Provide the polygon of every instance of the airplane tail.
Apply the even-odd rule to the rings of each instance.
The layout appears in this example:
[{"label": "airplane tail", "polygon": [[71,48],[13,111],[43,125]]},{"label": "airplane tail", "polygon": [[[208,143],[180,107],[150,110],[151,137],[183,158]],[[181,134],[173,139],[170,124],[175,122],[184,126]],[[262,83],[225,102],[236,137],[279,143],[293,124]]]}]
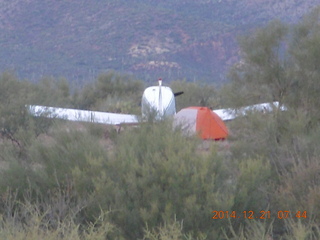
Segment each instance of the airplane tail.
[{"label": "airplane tail", "polygon": [[161,116],[164,114],[163,110],[162,95],[161,89],[162,83],[162,79],[160,78],[158,79],[159,85],[159,97],[158,101],[159,105],[159,112]]}]

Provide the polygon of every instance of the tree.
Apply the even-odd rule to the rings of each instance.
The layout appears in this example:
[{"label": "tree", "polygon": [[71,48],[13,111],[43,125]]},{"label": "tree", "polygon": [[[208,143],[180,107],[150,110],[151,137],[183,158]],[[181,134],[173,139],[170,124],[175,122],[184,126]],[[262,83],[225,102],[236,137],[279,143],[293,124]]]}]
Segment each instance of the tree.
[{"label": "tree", "polygon": [[290,66],[290,62],[286,51],[287,43],[288,27],[279,21],[272,21],[265,27],[256,31],[253,34],[241,37],[239,41],[241,52],[241,61],[231,69],[229,77],[232,79],[233,88],[234,104],[243,105],[268,101],[278,101],[283,102],[286,95],[291,84],[291,79],[288,73],[288,69]]},{"label": "tree", "polygon": [[31,88],[29,92],[29,96],[28,103],[33,104],[50,106],[61,107],[72,107],[72,97],[69,84],[67,80],[63,78],[57,79],[47,77],[42,79],[38,84],[32,84]]},{"label": "tree", "polygon": [[229,87],[229,92],[231,88],[231,102],[237,105],[243,105],[269,101],[278,101],[296,109],[302,109],[312,122],[320,120],[320,115],[318,110],[320,106],[319,96],[320,84],[319,85],[320,73],[319,67],[320,61],[320,26],[319,21],[320,11],[320,7],[316,8],[299,23],[293,26],[289,26],[279,21],[272,21],[266,27],[259,29],[251,35],[243,36],[239,42],[242,60],[231,69],[229,77],[232,83]]},{"label": "tree", "polygon": [[319,94],[320,88],[320,22],[320,6],[312,11],[310,15],[308,15],[298,24],[293,28],[292,41],[290,45],[289,52],[292,57],[294,64],[292,67],[292,73],[291,75],[294,83],[290,89],[290,104],[296,108],[301,108],[308,118],[311,125],[319,122],[320,118],[319,108],[320,106],[320,98]]},{"label": "tree", "polygon": [[[236,140],[232,142],[231,149],[232,155],[236,160],[241,162],[239,167],[245,170],[249,169],[250,158],[260,156],[264,166],[271,164],[265,179],[261,178],[262,182],[266,179],[270,179],[270,185],[264,185],[264,202],[269,204],[269,209],[284,209],[293,210],[303,208],[310,212],[308,219],[314,219],[315,226],[319,224],[318,207],[319,198],[318,191],[319,180],[315,174],[318,170],[320,115],[319,111],[320,103],[319,99],[320,81],[320,7],[317,7],[298,24],[292,26],[286,25],[278,21],[274,21],[250,35],[240,38],[240,46],[242,53],[242,60],[230,71],[231,84],[224,90],[228,95],[230,105],[235,107],[243,105],[267,101],[278,101],[288,107],[288,111],[282,114],[275,111],[274,114],[260,115],[255,113],[234,121],[229,125]],[[272,232],[275,234],[284,235],[283,229],[288,229],[288,238],[307,232],[311,239],[316,239],[319,233],[310,223],[302,222],[301,229],[293,229],[300,220],[296,219],[289,223],[276,219],[274,223]],[[242,208],[244,203],[253,208],[258,201],[261,207],[263,202],[252,197],[254,192],[248,183],[243,183],[249,175],[245,172],[238,180],[239,187],[246,186],[249,192],[237,192],[235,203]]]},{"label": "tree", "polygon": [[217,96],[215,87],[213,85],[194,83],[195,82],[178,81],[174,81],[170,84],[174,92],[178,92],[182,91],[185,93],[182,95],[177,97],[176,100],[177,109],[179,110],[186,107],[193,106],[198,106],[217,107],[218,103],[218,98]]},{"label": "tree", "polygon": [[28,97],[28,91],[30,88],[30,84],[27,82],[18,81],[15,76],[5,71],[0,77],[0,114],[1,118],[0,123],[0,129],[2,133],[6,136],[13,135],[21,128],[26,127],[28,118],[28,114],[25,107],[26,101]]},{"label": "tree", "polygon": [[76,107],[83,109],[94,109],[102,111],[109,111],[126,112],[135,113],[136,111],[135,107],[137,106],[141,98],[143,86],[142,81],[134,80],[130,77],[126,75],[121,75],[111,71],[100,75],[94,83],[86,86],[78,93],[77,99],[75,99]]}]

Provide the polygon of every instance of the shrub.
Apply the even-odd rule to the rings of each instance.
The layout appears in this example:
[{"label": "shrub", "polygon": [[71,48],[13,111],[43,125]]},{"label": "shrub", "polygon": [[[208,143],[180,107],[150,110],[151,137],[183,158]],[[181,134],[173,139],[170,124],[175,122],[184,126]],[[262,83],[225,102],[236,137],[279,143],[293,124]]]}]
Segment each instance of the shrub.
[{"label": "shrub", "polygon": [[[135,108],[140,102],[143,89],[143,85],[141,81],[134,80],[128,76],[118,74],[112,71],[100,75],[94,83],[86,85],[77,95],[75,95],[74,101],[77,108],[84,109],[92,109],[104,111],[112,111],[117,110],[117,112],[124,112],[129,111],[133,109],[133,112],[136,112]],[[107,101],[111,101],[117,105],[111,104]]]},{"label": "shrub", "polygon": [[223,221],[211,222],[211,211],[223,209],[228,210],[233,203],[233,186],[229,184],[219,185],[223,181],[230,178],[231,173],[220,167],[224,164],[214,150],[206,156],[197,152],[198,139],[184,138],[180,131],[173,131],[170,123],[165,122],[154,124],[145,124],[138,128],[129,129],[121,134],[117,140],[114,155],[108,162],[105,173],[95,184],[97,201],[105,208],[112,209],[110,216],[113,222],[124,229],[129,240],[143,237],[143,227],[147,224],[151,229],[175,217],[179,221],[183,221],[183,234],[189,233],[196,237],[203,234],[212,235]]},{"label": "shrub", "polygon": [[107,156],[107,153],[102,144],[100,144],[100,138],[93,135],[85,129],[81,129],[73,128],[69,125],[56,124],[52,131],[51,136],[47,136],[45,142],[43,139],[39,139],[30,149],[29,157],[32,162],[37,164],[41,167],[35,171],[45,180],[41,183],[46,187],[65,186],[70,182],[74,182],[76,190],[79,195],[90,193],[94,191],[92,178],[98,175],[100,173],[94,172],[100,168],[99,164],[106,160]]},{"label": "shrub", "polygon": [[[101,212],[94,222],[90,223],[85,227],[81,226],[77,223],[76,214],[70,211],[62,218],[55,218],[51,216],[56,214],[52,208],[52,205],[46,205],[38,203],[33,205],[28,198],[25,198],[23,203],[19,202],[15,202],[15,199],[10,199],[16,207],[14,209],[10,208],[5,209],[8,210],[7,215],[2,215],[0,221],[0,239],[30,240],[39,239],[65,240],[63,239],[73,240],[88,239],[86,240],[122,239],[121,235],[115,226],[108,221],[105,217],[108,213]],[[55,202],[54,205],[59,205],[59,202]],[[6,197],[14,196],[11,194]]]},{"label": "shrub", "polygon": [[181,81],[174,81],[169,85],[173,88],[171,89],[175,92],[179,92],[182,91],[185,93],[182,95],[177,97],[176,100],[177,109],[179,109],[191,106],[198,106],[215,107],[219,106],[219,99],[215,87],[211,85],[191,82]]}]

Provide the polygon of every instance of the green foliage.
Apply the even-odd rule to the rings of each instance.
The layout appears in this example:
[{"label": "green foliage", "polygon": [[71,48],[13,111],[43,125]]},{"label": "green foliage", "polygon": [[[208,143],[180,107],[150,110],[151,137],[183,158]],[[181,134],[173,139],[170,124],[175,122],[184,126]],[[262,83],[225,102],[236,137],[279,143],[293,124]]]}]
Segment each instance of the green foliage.
[{"label": "green foliage", "polygon": [[314,9],[312,13],[304,18],[300,23],[292,27],[286,25],[278,21],[271,22],[264,28],[260,29],[253,34],[240,38],[240,44],[242,55],[242,59],[230,72],[230,77],[233,83],[224,90],[234,107],[249,104],[253,102],[266,102],[277,101],[297,109],[302,108],[306,113],[308,117],[307,123],[312,125],[318,123],[319,117],[317,109],[319,106],[319,98],[318,94],[319,86],[319,74],[318,63],[320,60],[320,52],[319,47],[320,41],[319,18],[319,7]]},{"label": "green foliage", "polygon": [[150,231],[147,226],[144,231],[144,236],[143,240],[191,240],[193,239],[202,240],[206,239],[206,235],[203,235],[198,238],[193,238],[191,235],[187,234],[183,234],[183,222],[178,222],[175,218],[174,220],[164,224],[164,225]]},{"label": "green foliage", "polygon": [[182,228],[182,224],[176,221],[173,221],[175,222],[169,224],[165,224],[163,227],[159,227],[158,231],[156,230],[151,231],[146,227],[143,240],[170,240],[172,239],[181,240],[183,239]]},{"label": "green foliage", "polygon": [[267,160],[260,158],[255,159],[248,159],[240,163],[239,168],[240,174],[237,182],[236,193],[234,208],[239,211],[244,210],[250,210],[256,212],[260,212],[260,210],[267,209],[268,205],[266,192],[268,192],[268,179],[272,178],[271,172],[271,168],[270,164]]},{"label": "green foliage", "polygon": [[294,84],[290,91],[290,103],[296,108],[302,108],[309,119],[310,125],[317,124],[319,121],[320,116],[317,110],[320,107],[319,102],[319,95],[318,93],[320,89],[319,81],[320,77],[320,72],[318,67],[320,62],[320,51],[319,47],[320,41],[320,29],[319,24],[320,8],[318,7],[309,15],[305,17],[303,21],[296,25],[293,30],[293,39],[289,50],[295,64],[295,68],[292,71],[292,79],[294,80]]},{"label": "green foliage", "polygon": [[[229,229],[226,222],[224,225],[225,236],[234,237],[231,239],[245,239],[244,236],[252,236],[247,238],[248,239],[267,239],[266,236],[267,231],[265,227],[270,224],[270,219],[260,220],[259,218],[259,222],[255,222],[255,219],[247,219],[250,217],[250,213],[253,213],[254,217],[259,217],[262,211],[270,211],[270,192],[273,190],[270,184],[274,181],[275,176],[272,172],[271,164],[268,160],[258,157],[254,159],[249,158],[241,160],[239,167],[239,171],[236,181],[234,203],[231,209],[237,214],[238,218],[229,218]],[[264,223],[260,222],[264,220]]]},{"label": "green foliage", "polygon": [[5,132],[12,136],[17,132],[19,128],[26,128],[28,125],[29,116],[25,108],[25,106],[28,96],[28,91],[30,88],[30,84],[27,82],[23,82],[19,81],[12,75],[8,73],[3,73],[0,77],[0,114],[1,118],[0,125],[1,132]]},{"label": "green foliage", "polygon": [[127,237],[135,239],[142,236],[143,226],[146,222],[151,229],[163,222],[167,222],[174,217],[179,221],[183,220],[184,229],[183,233],[191,233],[195,236],[199,236],[204,233],[209,235],[213,234],[210,212],[214,209],[229,209],[233,201],[233,185],[225,185],[223,190],[217,182],[230,177],[230,172],[219,171],[221,162],[219,157],[214,151],[208,156],[199,155],[196,150],[197,141],[185,138],[180,132],[172,131],[172,126],[166,122],[157,124],[146,124],[137,129],[133,129],[123,133],[116,142],[115,156],[107,163],[106,174],[96,183],[97,193],[96,197],[100,199],[101,206],[109,206],[113,211],[110,216],[118,225],[125,226]]},{"label": "green foliage", "polygon": [[233,82],[232,88],[233,102],[237,107],[243,105],[253,102],[261,102],[274,101],[276,100],[282,102],[288,93],[292,80],[287,70],[289,66],[289,62],[285,47],[287,39],[288,27],[280,22],[278,21],[273,21],[264,28],[257,30],[254,34],[243,37],[239,40],[242,53],[242,60],[234,67],[230,73],[230,77]]},{"label": "green foliage", "polygon": [[305,239],[318,239],[320,236],[320,230],[318,225],[311,221],[306,221],[299,219],[298,220],[288,219],[289,220],[285,221],[286,227],[288,230],[288,234],[285,235],[284,239],[292,239],[296,240]]},{"label": "green foliage", "polygon": [[[40,239],[57,240],[65,240],[63,239],[74,240],[86,239],[88,240],[121,239],[121,235],[119,234],[117,229],[114,225],[107,221],[105,217],[108,213],[101,212],[95,221],[89,224],[86,228],[82,229],[80,225],[78,224],[74,213],[70,212],[63,218],[57,219],[54,221],[52,217],[55,213],[51,206],[31,203],[27,197],[23,203],[15,201],[14,194],[10,193],[7,197],[11,204],[16,204],[17,208],[13,209],[9,207],[7,215],[1,215],[0,224],[0,238],[3,239],[28,240]],[[62,203],[56,202],[57,205]]]},{"label": "green foliage", "polygon": [[[293,217],[299,211],[307,211],[307,218],[300,218],[300,220],[304,221],[304,224],[309,223],[314,220],[319,221],[320,216],[319,211],[320,206],[319,204],[320,194],[319,196],[320,180],[318,175],[319,169],[319,159],[318,155],[307,158],[302,158],[298,155],[296,155],[295,162],[292,167],[283,173],[277,186],[276,193],[272,198],[272,204],[275,208],[282,209],[286,209],[291,210]],[[279,219],[276,223],[277,223],[277,227],[281,228],[285,223]],[[295,218],[291,220],[299,220],[299,218]]]},{"label": "green foliage", "polygon": [[93,185],[92,178],[98,175],[100,166],[99,164],[103,164],[102,159],[105,161],[107,153],[103,146],[99,142],[100,139],[88,133],[86,129],[78,129],[70,127],[66,127],[62,124],[57,124],[52,130],[52,135],[38,141],[29,148],[29,156],[31,161],[42,166],[41,170],[41,174],[44,179],[46,179],[45,184],[49,184],[43,188],[49,188],[61,186],[67,186],[71,182],[77,190],[77,193],[81,195],[85,195],[93,191]]},{"label": "green foliage", "polygon": [[[318,105],[319,101],[317,91],[319,84],[318,68],[314,65],[318,63],[319,42],[319,7],[300,23],[293,27],[273,22],[249,36],[243,38],[240,45],[243,52],[243,59],[231,70],[232,83],[222,90],[222,100],[235,107],[266,101],[279,101],[287,106],[288,110],[284,112],[274,109],[273,113],[265,114],[254,112],[227,125],[231,130],[231,157],[239,161],[239,175],[234,208],[239,209],[256,211],[267,209],[274,213],[278,211],[290,211],[290,219],[285,220],[277,218],[267,219],[265,224],[253,221],[231,222],[227,235],[236,239],[266,239],[273,234],[276,239],[283,237],[285,239],[317,239],[319,235],[319,230],[317,226],[319,219],[318,211],[319,192],[318,166],[319,126]],[[294,216],[299,211],[306,211],[308,215],[307,219]],[[247,207],[251,209],[242,209]]]},{"label": "green foliage", "polygon": [[189,82],[183,81],[179,80],[181,81],[173,81],[170,85],[173,91],[174,92],[178,92],[182,91],[185,93],[175,98],[177,99],[176,100],[176,104],[177,110],[179,110],[186,107],[193,106],[198,106],[217,107],[219,103],[218,100],[220,99],[216,96],[218,95],[215,87],[211,85],[207,84],[201,84],[197,82]]},{"label": "green foliage", "polygon": [[94,109],[102,111],[129,112],[132,110],[137,113],[136,109],[138,106],[142,93],[143,89],[143,85],[141,81],[134,80],[128,76],[118,74],[112,71],[101,75],[100,75],[94,83],[90,85],[85,86],[77,95],[75,99],[75,103],[77,108],[84,109]]},{"label": "green foliage", "polygon": [[272,227],[274,223],[267,223],[267,221],[264,221],[253,219],[246,221],[246,226],[245,228],[243,224],[238,231],[234,229],[231,223],[228,224],[230,224],[229,228],[230,236],[225,232],[225,238],[228,240],[243,240],[258,239],[267,240],[272,239],[273,231]]},{"label": "green foliage", "polygon": [[32,89],[29,90],[33,93],[32,94],[28,102],[28,104],[42,105],[46,106],[61,107],[72,107],[72,101],[71,90],[69,84],[67,80],[63,78],[59,79],[49,78],[43,78],[39,83],[32,85]]}]

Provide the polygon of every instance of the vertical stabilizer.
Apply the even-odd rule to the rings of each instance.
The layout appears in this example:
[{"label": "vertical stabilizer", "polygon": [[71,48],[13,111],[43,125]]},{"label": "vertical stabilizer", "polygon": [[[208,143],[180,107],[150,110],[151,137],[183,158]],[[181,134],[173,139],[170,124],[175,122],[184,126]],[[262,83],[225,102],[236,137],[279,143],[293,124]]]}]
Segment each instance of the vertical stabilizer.
[{"label": "vertical stabilizer", "polygon": [[162,79],[160,78],[158,79],[159,85],[159,97],[158,102],[159,106],[158,107],[160,116],[163,116],[164,114],[163,108],[162,97],[161,87],[162,85]]}]

